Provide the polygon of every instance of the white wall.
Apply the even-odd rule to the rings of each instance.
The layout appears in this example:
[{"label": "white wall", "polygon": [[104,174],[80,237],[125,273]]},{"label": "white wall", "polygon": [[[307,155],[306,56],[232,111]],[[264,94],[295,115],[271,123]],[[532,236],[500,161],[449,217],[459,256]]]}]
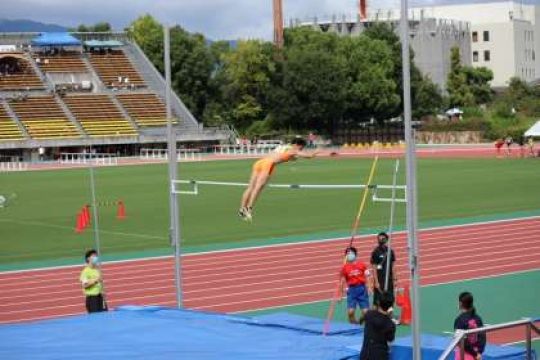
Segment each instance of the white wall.
[{"label": "white wall", "polygon": [[[471,42],[472,56],[474,60],[474,52],[478,52],[478,62],[472,61],[472,65],[477,67],[484,66],[492,70],[494,74],[494,79],[491,84],[498,87],[507,85],[507,81],[515,74],[515,56],[513,46],[509,48],[509,44],[514,44],[513,25],[510,21],[509,23],[494,23],[490,24],[486,23],[474,25],[471,26],[471,34],[477,31],[478,37],[478,42]],[[484,41],[484,31],[488,31],[489,35],[489,41]],[[485,51],[489,51],[490,55],[490,61],[485,61]]]},{"label": "white wall", "polygon": [[535,45],[533,40],[533,36],[538,34],[534,34],[534,27],[529,22],[521,21],[516,21],[514,24],[514,38],[515,66],[515,71],[516,75],[526,81],[531,81],[535,79],[537,75],[536,72],[536,63],[533,59],[533,53],[535,50]]},{"label": "white wall", "polygon": [[[505,86],[511,77],[516,76],[528,81],[540,78],[540,6],[531,4],[522,4],[518,1],[507,1],[478,4],[462,4],[425,7],[412,9],[418,15],[423,9],[425,16],[466,21],[471,22],[471,34],[477,30],[479,39],[477,43],[471,42],[471,61],[475,51],[478,52],[479,61],[473,62],[473,66],[486,66],[494,71],[494,77],[493,86]],[[490,43],[483,43],[483,31],[490,31]],[[484,51],[490,51],[491,58],[489,62],[484,61]]]},{"label": "white wall", "polygon": [[[512,2],[495,2],[497,3],[479,4],[467,4],[447,5],[427,7],[423,7],[426,16],[431,17],[440,18],[461,20],[470,22],[474,24],[501,22],[506,22],[510,20],[509,13],[514,10]],[[420,7],[413,11],[419,11]]]}]

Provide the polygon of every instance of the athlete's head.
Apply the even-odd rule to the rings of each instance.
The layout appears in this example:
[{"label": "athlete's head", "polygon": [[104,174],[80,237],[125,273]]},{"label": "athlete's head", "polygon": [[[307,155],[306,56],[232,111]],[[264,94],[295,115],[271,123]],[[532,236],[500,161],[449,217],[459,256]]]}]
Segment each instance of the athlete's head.
[{"label": "athlete's head", "polygon": [[345,254],[347,259],[347,261],[351,262],[355,261],[355,260],[357,256],[357,249],[354,247],[350,246],[345,250]]},{"label": "athlete's head", "polygon": [[378,232],[377,238],[379,245],[385,245],[388,241],[389,237],[387,233],[385,232],[380,232],[379,234]]},{"label": "athlete's head", "polygon": [[295,137],[291,142],[292,145],[300,149],[301,150],[307,145],[306,140],[300,137]]}]

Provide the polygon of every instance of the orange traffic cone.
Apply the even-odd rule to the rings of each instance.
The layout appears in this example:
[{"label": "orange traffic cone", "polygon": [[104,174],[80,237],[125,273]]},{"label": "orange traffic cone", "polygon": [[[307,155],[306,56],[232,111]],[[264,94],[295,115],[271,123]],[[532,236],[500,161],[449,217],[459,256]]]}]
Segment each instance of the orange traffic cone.
[{"label": "orange traffic cone", "polygon": [[409,290],[409,286],[405,286],[402,292],[397,295],[396,300],[397,305],[401,307],[400,324],[407,325],[411,324],[412,316],[412,309]]},{"label": "orange traffic cone", "polygon": [[77,216],[76,224],[76,228],[75,229],[76,233],[82,233],[84,229],[84,217],[83,213],[78,213]]},{"label": "orange traffic cone", "polygon": [[82,208],[80,213],[83,230],[84,229],[86,228],[88,224],[87,221],[87,217],[85,211],[85,207]]},{"label": "orange traffic cone", "polygon": [[126,218],[125,206],[123,202],[124,201],[120,201],[122,200],[118,201],[117,219],[122,220]]},{"label": "orange traffic cone", "polygon": [[90,225],[90,207],[89,205],[85,205],[83,208],[84,226],[85,228]]}]

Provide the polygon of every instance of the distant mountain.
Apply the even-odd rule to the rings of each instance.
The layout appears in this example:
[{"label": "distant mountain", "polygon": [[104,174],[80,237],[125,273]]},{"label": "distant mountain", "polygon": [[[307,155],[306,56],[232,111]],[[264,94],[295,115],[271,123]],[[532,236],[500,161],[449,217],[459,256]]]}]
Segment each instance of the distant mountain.
[{"label": "distant mountain", "polygon": [[4,19],[0,19],[0,32],[63,32],[68,30],[68,28],[54,24],[47,24],[30,20],[21,19],[13,20]]}]

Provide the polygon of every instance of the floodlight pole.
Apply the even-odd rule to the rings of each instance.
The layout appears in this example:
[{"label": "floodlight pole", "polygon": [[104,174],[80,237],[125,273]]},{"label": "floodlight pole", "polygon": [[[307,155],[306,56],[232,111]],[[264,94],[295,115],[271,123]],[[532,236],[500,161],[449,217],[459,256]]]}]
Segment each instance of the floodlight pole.
[{"label": "floodlight pole", "polygon": [[170,203],[170,228],[169,233],[171,245],[174,249],[175,271],[175,281],[177,308],[183,308],[182,299],[181,262],[179,209],[177,195],[174,189],[174,182],[177,178],[176,133],[172,123],[171,98],[171,76],[170,53],[170,30],[168,26],[164,24],[164,58],[166,86],[165,93],[166,107],[167,125],[168,147],[169,183]]},{"label": "floodlight pole", "polygon": [[415,141],[412,125],[411,94],[410,62],[409,41],[408,0],[401,0],[401,30],[402,52],[403,84],[404,122],[404,126],[406,146],[406,187],[407,195],[406,212],[408,236],[409,258],[409,265],[411,278],[412,294],[412,326],[413,348],[413,360],[421,360],[420,316],[419,311],[419,281],[417,227],[417,195]]}]

